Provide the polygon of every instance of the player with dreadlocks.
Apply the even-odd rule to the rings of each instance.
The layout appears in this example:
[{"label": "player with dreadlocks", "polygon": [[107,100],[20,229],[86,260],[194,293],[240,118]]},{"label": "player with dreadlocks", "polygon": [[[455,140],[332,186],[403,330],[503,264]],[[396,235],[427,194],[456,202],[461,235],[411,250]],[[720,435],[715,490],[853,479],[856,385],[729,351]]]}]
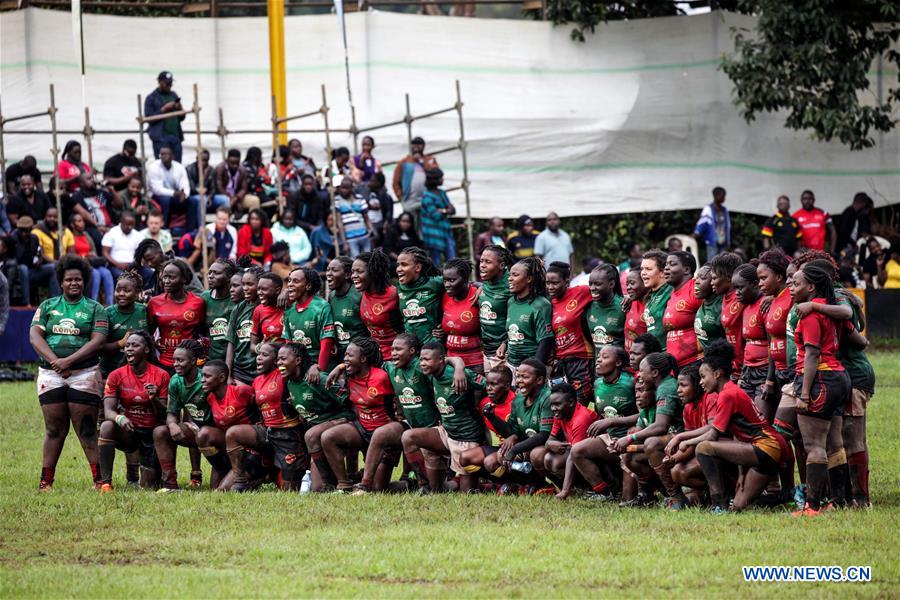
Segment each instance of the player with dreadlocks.
[{"label": "player with dreadlocks", "polygon": [[509,280],[510,299],[507,313],[508,361],[511,367],[515,368],[527,358],[534,358],[546,365],[554,353],[554,336],[552,328],[552,307],[546,296],[546,274],[542,260],[533,256],[519,261],[510,269]]},{"label": "player with dreadlocks", "polygon": [[307,374],[307,379],[311,384],[319,381],[320,372],[328,373],[333,358],[332,353],[334,346],[334,322],[331,308],[328,302],[318,295],[321,285],[321,277],[315,269],[297,267],[288,275],[287,286],[288,294],[292,303],[285,311],[282,338],[289,341],[304,344],[313,362]]},{"label": "player with dreadlocks", "polygon": [[338,360],[342,360],[344,352],[351,339],[366,334],[366,327],[362,320],[360,315],[362,296],[360,291],[352,284],[352,268],[354,260],[347,256],[339,256],[331,261],[326,268],[326,282],[331,293],[329,300],[334,320]]},{"label": "player with dreadlocks", "polygon": [[[241,277],[240,284],[243,300],[237,303],[232,312],[227,335],[228,344],[225,361],[229,369],[232,381],[237,381],[249,385],[255,376],[255,359],[252,349],[252,342],[253,314],[259,302],[258,289],[259,280],[265,272],[257,265],[249,265],[244,268]],[[249,264],[249,258],[244,257],[245,262]]]},{"label": "player with dreadlocks", "polygon": [[100,367],[101,375],[105,380],[112,371],[124,365],[125,361],[123,349],[129,334],[134,331],[147,330],[148,325],[147,308],[146,304],[138,302],[143,288],[143,281],[137,270],[123,271],[117,280],[114,295],[114,303],[105,309],[109,325],[108,332],[100,356]]},{"label": "player with dreadlocks", "polygon": [[441,304],[444,288],[443,278],[426,251],[417,247],[409,247],[402,250],[398,256],[396,272],[399,280],[399,304],[405,330],[416,335],[424,344],[435,339],[433,334],[440,321]]},{"label": "player with dreadlocks", "polygon": [[209,359],[225,359],[228,345],[227,336],[228,326],[234,305],[229,294],[231,278],[237,271],[237,267],[233,260],[220,258],[208,266],[207,277],[208,289],[200,295],[206,306],[206,313],[205,322],[211,343],[209,354]]},{"label": "player with dreadlocks", "polygon": [[511,296],[509,289],[509,269],[514,262],[513,256],[505,247],[497,245],[488,245],[482,252],[478,266],[482,286],[479,298],[479,319],[481,327],[480,335],[483,347],[484,359],[484,369],[487,374],[497,367],[509,367],[506,361],[507,353],[507,342],[506,319],[509,300]]},{"label": "player with dreadlocks", "polygon": [[390,355],[392,343],[398,333],[403,331],[403,318],[399,308],[399,294],[397,288],[390,284],[390,259],[379,248],[371,252],[360,253],[353,261],[351,272],[351,280],[355,289],[361,293],[360,317],[369,334],[378,344],[383,356]]},{"label": "player with dreadlocks", "polygon": [[434,331],[435,336],[443,340],[449,357],[458,357],[463,360],[465,367],[483,375],[484,364],[481,337],[481,327],[478,304],[480,289],[470,281],[472,266],[468,260],[459,258],[451,258],[443,266],[444,294],[441,305],[442,316],[439,328]]},{"label": "player with dreadlocks", "polygon": [[153,297],[147,305],[148,317],[148,330],[152,333],[157,332],[161,349],[159,364],[168,371],[173,373],[173,358],[174,350],[181,341],[196,337],[205,324],[206,305],[203,299],[187,290],[186,286],[191,280],[193,273],[189,265],[181,259],[172,259],[163,265],[161,277],[164,293]]},{"label": "player with dreadlocks", "polygon": [[592,300],[587,315],[587,324],[595,356],[597,356],[602,347],[609,344],[624,344],[626,316],[622,306],[623,300],[621,281],[618,270],[614,265],[607,263],[601,263],[590,272],[588,284]]}]

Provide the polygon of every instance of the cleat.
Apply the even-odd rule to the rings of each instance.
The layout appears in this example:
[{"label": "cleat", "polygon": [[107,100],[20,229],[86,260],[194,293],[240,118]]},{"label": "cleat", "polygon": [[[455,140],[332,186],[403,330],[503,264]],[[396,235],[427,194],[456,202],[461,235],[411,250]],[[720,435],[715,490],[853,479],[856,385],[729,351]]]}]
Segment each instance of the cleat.
[{"label": "cleat", "polygon": [[38,492],[51,492],[53,488],[53,483],[45,480],[41,480],[39,484]]},{"label": "cleat", "polygon": [[589,500],[595,502],[614,502],[615,498],[611,494],[607,494],[594,492],[588,492],[583,495],[583,499]]},{"label": "cleat", "polygon": [[538,496],[554,496],[557,492],[557,488],[553,487],[548,486],[548,487],[541,488],[534,491],[533,495]]},{"label": "cleat", "polygon": [[99,490],[99,494],[109,494],[113,492],[113,489],[110,483],[104,483],[100,486]]},{"label": "cleat", "polygon": [[791,513],[791,517],[813,517],[821,515],[822,509],[817,510],[812,508],[807,504],[802,510],[798,510]]},{"label": "cleat", "polygon": [[138,481],[127,481],[126,483],[126,487],[127,489],[136,490],[141,489]]},{"label": "cleat", "polygon": [[714,506],[709,509],[710,514],[719,516],[725,514],[729,512],[728,510],[720,506]]},{"label": "cleat", "polygon": [[355,484],[352,489],[350,493],[351,496],[362,496],[370,494],[372,490],[370,490],[368,486],[365,486],[361,484]]},{"label": "cleat", "polygon": [[507,483],[500,486],[497,491],[497,494],[502,496],[505,495],[517,495],[519,492],[519,486],[516,484],[511,484]]},{"label": "cleat", "polygon": [[631,500],[625,501],[619,504],[619,506],[625,508],[646,507],[654,505],[656,501],[655,497],[643,493],[639,493]]},{"label": "cleat", "polygon": [[157,495],[158,494],[162,494],[177,493],[183,491],[179,488],[171,488],[163,487],[156,490]]},{"label": "cleat", "polygon": [[675,497],[671,498],[667,498],[665,503],[666,509],[677,511],[686,509],[690,507],[691,505],[690,501],[684,497]]},{"label": "cleat", "polygon": [[806,489],[807,489],[805,484],[800,484],[796,486],[795,485],[793,499],[795,504],[800,511],[805,507],[806,503]]}]

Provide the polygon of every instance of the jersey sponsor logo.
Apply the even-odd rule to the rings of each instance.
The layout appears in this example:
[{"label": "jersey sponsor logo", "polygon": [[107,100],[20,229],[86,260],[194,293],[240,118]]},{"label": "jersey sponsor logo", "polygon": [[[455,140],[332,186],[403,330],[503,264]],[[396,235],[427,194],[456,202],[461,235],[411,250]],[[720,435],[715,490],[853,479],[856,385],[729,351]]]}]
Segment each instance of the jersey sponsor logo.
[{"label": "jersey sponsor logo", "polygon": [[168,337],[171,338],[176,339],[180,339],[182,336],[181,331],[178,329],[174,328],[169,331],[169,333]]},{"label": "jersey sponsor logo", "polygon": [[61,335],[71,335],[76,336],[80,334],[81,330],[77,327],[74,319],[68,318],[64,318],[51,327],[51,333]]},{"label": "jersey sponsor logo", "polygon": [[311,347],[312,341],[310,337],[308,337],[304,331],[298,329],[293,332],[292,337],[293,341],[302,344],[307,347]]},{"label": "jersey sponsor logo", "polygon": [[573,298],[573,299],[569,301],[565,307],[566,311],[571,312],[575,311],[578,307],[579,303],[577,298]]},{"label": "jersey sponsor logo", "polygon": [[758,316],[757,314],[753,314],[750,318],[749,323],[749,327],[756,327],[758,324]]},{"label": "jersey sponsor logo", "polygon": [[733,315],[737,314],[740,310],[741,306],[739,302],[735,302],[730,305],[729,310],[729,314]]},{"label": "jersey sponsor logo", "polygon": [[276,381],[271,381],[267,387],[267,391],[273,392],[277,390],[278,386],[278,385]]},{"label": "jersey sponsor logo", "polygon": [[508,333],[508,337],[509,341],[514,342],[520,342],[525,339],[525,335],[519,330],[519,326],[515,324],[509,325]]},{"label": "jersey sponsor logo", "polygon": [[289,464],[293,464],[297,459],[296,455],[292,453],[289,453],[285,455],[284,459],[285,463]]},{"label": "jersey sponsor logo", "polygon": [[209,332],[211,337],[223,337],[227,334],[228,320],[229,319],[222,317],[213,320],[212,324],[210,325]]},{"label": "jersey sponsor logo", "polygon": [[783,315],[783,311],[782,307],[777,307],[773,313],[773,320],[777,321],[781,319]]},{"label": "jersey sponsor logo", "polygon": [[498,316],[494,310],[490,301],[485,301],[480,304],[479,315],[482,320],[496,320]]},{"label": "jersey sponsor logo", "polygon": [[206,416],[206,411],[197,407],[195,404],[185,404],[185,408],[193,420],[198,421],[203,421]]},{"label": "jersey sponsor logo", "polygon": [[238,339],[245,340],[249,340],[251,335],[252,327],[252,320],[245,320],[240,323],[238,328],[236,332]]},{"label": "jersey sponsor logo", "polygon": [[655,319],[650,312],[649,308],[645,308],[643,314],[643,319],[646,324],[649,328],[653,328],[655,324]]},{"label": "jersey sponsor logo", "polygon": [[402,312],[403,316],[407,318],[413,317],[417,317],[422,316],[426,314],[426,308],[420,305],[418,299],[413,299],[409,300],[406,304]]},{"label": "jersey sponsor logo", "polygon": [[472,321],[474,317],[473,313],[471,311],[465,310],[467,311],[463,311],[460,315],[460,320],[465,323],[468,323]]},{"label": "jersey sponsor logo", "polygon": [[415,392],[412,388],[408,387],[404,387],[398,397],[399,402],[404,405],[413,406],[418,405],[422,403],[422,397],[415,394]]},{"label": "jersey sponsor logo", "polygon": [[88,314],[82,311],[78,311],[75,313],[75,317],[79,319],[86,319],[90,316]]},{"label": "jersey sponsor logo", "polygon": [[595,345],[603,345],[607,344],[612,343],[613,339],[606,330],[603,326],[598,326],[593,329],[592,334],[592,340]]},{"label": "jersey sponsor logo", "polygon": [[235,416],[236,412],[236,410],[234,406],[227,406],[224,411],[224,413],[227,417],[231,417]]},{"label": "jersey sponsor logo", "polygon": [[268,402],[263,402],[260,406],[260,410],[262,411],[266,411],[269,409],[269,405]]},{"label": "jersey sponsor logo", "polygon": [[439,412],[443,415],[451,415],[455,414],[455,408],[448,404],[447,400],[442,396],[435,399],[435,403],[437,407]]},{"label": "jersey sponsor logo", "polygon": [[604,418],[615,418],[619,416],[617,408],[613,406],[605,406],[603,409]]}]

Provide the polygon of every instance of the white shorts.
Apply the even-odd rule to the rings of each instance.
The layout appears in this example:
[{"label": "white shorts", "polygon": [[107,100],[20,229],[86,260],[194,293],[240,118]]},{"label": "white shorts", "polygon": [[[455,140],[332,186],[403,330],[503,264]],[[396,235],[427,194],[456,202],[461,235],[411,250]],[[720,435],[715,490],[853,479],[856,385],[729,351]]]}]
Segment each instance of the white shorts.
[{"label": "white shorts", "polygon": [[68,388],[85,393],[100,396],[102,392],[102,382],[98,367],[95,366],[71,371],[68,377],[63,377],[52,369],[38,368],[37,389],[39,395],[61,388]]},{"label": "white shorts", "polygon": [[[447,448],[450,459],[450,467],[453,472],[459,475],[465,475],[466,473],[459,463],[459,458],[464,451],[481,446],[480,442],[475,442],[457,441],[450,438],[442,424],[435,427],[439,434],[443,445]],[[442,459],[446,458],[446,454],[438,454],[423,448],[422,452],[427,467],[434,469],[441,468]]]}]

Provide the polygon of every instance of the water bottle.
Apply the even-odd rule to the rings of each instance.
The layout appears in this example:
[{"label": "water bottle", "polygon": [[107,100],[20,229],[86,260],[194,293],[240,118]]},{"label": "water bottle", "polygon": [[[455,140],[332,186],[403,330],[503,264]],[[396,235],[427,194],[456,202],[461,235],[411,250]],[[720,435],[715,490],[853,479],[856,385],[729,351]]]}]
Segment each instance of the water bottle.
[{"label": "water bottle", "polygon": [[308,469],[304,475],[301,482],[300,491],[301,494],[305,494],[310,492],[311,488],[311,473]]},{"label": "water bottle", "polygon": [[510,463],[510,468],[515,471],[526,475],[531,473],[533,469],[533,465],[529,462],[523,461],[514,461]]}]

